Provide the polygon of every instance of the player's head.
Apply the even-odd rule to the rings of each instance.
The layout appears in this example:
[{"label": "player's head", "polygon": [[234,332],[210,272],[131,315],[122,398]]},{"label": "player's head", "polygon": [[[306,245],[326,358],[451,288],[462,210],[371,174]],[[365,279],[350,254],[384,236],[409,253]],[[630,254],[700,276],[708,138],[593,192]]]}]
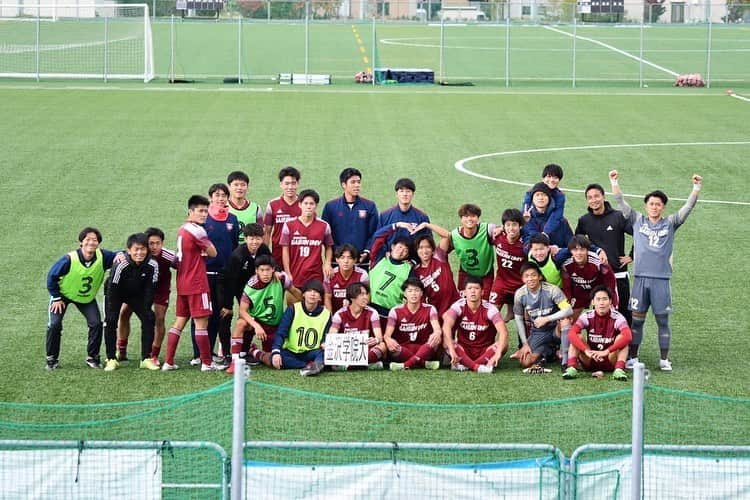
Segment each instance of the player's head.
[{"label": "player's head", "polygon": [[472,275],[468,275],[465,279],[464,283],[464,287],[463,294],[467,301],[472,302],[477,302],[482,300],[482,293],[483,285],[482,278]]},{"label": "player's head", "polygon": [[188,221],[200,224],[204,224],[208,215],[209,200],[205,196],[199,195],[192,195],[188,200],[187,207],[188,205]]},{"label": "player's head", "polygon": [[136,264],[144,262],[149,252],[149,243],[147,235],[144,233],[135,233],[128,236],[126,243],[127,253]]},{"label": "player's head", "polygon": [[410,253],[411,247],[411,242],[409,238],[405,236],[399,235],[394,238],[391,244],[390,251],[390,257],[397,261],[402,261],[408,258]]},{"label": "player's head", "polygon": [[563,177],[563,171],[562,167],[556,164],[552,163],[547,165],[543,168],[542,177],[544,183],[551,189],[555,189],[559,184]]},{"label": "player's head", "polygon": [[415,239],[413,244],[417,255],[421,262],[428,263],[433,257],[436,246],[436,244],[431,234],[420,234]]},{"label": "player's head", "polygon": [[508,238],[512,241],[514,241],[520,237],[520,232],[525,222],[522,212],[515,208],[510,208],[503,211],[501,218],[504,230]]},{"label": "player's head", "polygon": [[408,178],[401,178],[396,181],[395,186],[395,190],[398,202],[401,205],[407,206],[411,204],[414,194],[416,190],[416,186],[413,180]]},{"label": "player's head", "polygon": [[543,233],[536,233],[529,239],[530,246],[529,255],[534,258],[538,262],[543,262],[548,257],[550,249],[550,241],[548,236]]},{"label": "player's head", "polygon": [[589,210],[595,213],[599,214],[603,212],[605,207],[605,192],[603,187],[597,183],[592,183],[587,186],[585,190],[585,196]]},{"label": "player's head", "polygon": [[551,193],[549,188],[544,182],[540,182],[535,184],[531,189],[532,203],[538,211],[545,211],[548,206],[549,206],[551,198]]},{"label": "player's head", "polygon": [[356,247],[348,243],[339,246],[334,249],[333,256],[341,271],[351,271],[358,261],[360,254]]},{"label": "player's head", "polygon": [[358,306],[362,307],[366,306],[369,302],[369,298],[370,294],[369,288],[366,284],[359,282],[353,283],[347,286],[346,291],[346,299],[349,300],[350,304],[355,304],[355,301]]},{"label": "player's head", "polygon": [[290,165],[280,170],[278,176],[281,189],[285,198],[292,199],[296,196],[299,185],[299,181],[301,177],[300,171]]},{"label": "player's head", "polygon": [[144,232],[148,239],[148,244],[149,250],[152,256],[159,256],[161,253],[165,236],[164,232],[160,228],[152,227],[148,227]]},{"label": "player's head", "polygon": [[613,293],[606,285],[598,285],[591,290],[591,302],[598,315],[605,315],[609,313],[613,303]]},{"label": "player's head", "polygon": [[80,231],[78,235],[78,240],[81,244],[85,239],[91,235],[90,237],[95,239],[98,245],[103,239],[102,234],[97,228],[93,227],[85,227]]},{"label": "player's head", "polygon": [[258,223],[252,223],[244,225],[242,231],[247,249],[253,254],[255,253],[263,242],[264,230],[262,225]]},{"label": "player's head", "polygon": [[585,264],[588,258],[588,251],[591,245],[590,240],[585,235],[580,234],[572,236],[568,244],[568,248],[573,256],[573,260],[578,264]]},{"label": "player's head", "polygon": [[234,171],[228,174],[226,181],[232,196],[235,199],[245,199],[249,186],[250,181],[248,176],[245,172],[237,170],[239,171]]},{"label": "player's head", "polygon": [[349,167],[342,170],[339,177],[341,186],[345,194],[354,197],[359,195],[361,186],[362,175],[360,171],[355,168]]},{"label": "player's head", "polygon": [[401,288],[404,297],[409,304],[421,303],[424,292],[424,286],[420,279],[414,277],[410,277],[402,284]]},{"label": "player's head", "polygon": [[531,290],[534,291],[538,289],[544,279],[543,274],[537,264],[529,261],[522,264],[520,271],[523,283]]},{"label": "player's head", "polygon": [[316,279],[310,279],[305,283],[301,289],[305,306],[309,311],[315,308],[322,300],[324,293],[323,283]]},{"label": "player's head", "polygon": [[319,194],[314,190],[310,189],[306,189],[301,191],[299,195],[299,204],[302,211],[302,215],[309,217],[314,216],[320,199]]},{"label": "player's head", "polygon": [[668,202],[668,198],[666,194],[660,190],[656,190],[645,195],[644,200],[646,211],[649,217],[661,217],[662,214]]},{"label": "player's head", "polygon": [[276,267],[276,263],[274,259],[269,255],[260,255],[255,260],[255,272],[259,279],[263,283],[268,283],[272,280]]},{"label": "player's head", "polygon": [[460,206],[458,210],[458,216],[460,217],[462,226],[468,228],[472,228],[477,225],[482,214],[482,210],[479,206],[475,204],[467,203]]},{"label": "player's head", "polygon": [[209,187],[208,193],[211,204],[222,207],[226,206],[229,195],[229,189],[227,185],[222,183],[215,183]]}]

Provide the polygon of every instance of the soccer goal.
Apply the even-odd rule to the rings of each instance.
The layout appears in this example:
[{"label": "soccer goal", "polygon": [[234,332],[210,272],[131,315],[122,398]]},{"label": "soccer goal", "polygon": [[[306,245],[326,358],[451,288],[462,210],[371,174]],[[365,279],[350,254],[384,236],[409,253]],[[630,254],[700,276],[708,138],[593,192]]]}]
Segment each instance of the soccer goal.
[{"label": "soccer goal", "polygon": [[147,82],[154,78],[153,47],[148,5],[142,4],[100,4],[83,2],[75,4],[8,4],[0,2],[0,78],[33,78],[104,79],[142,79]]}]

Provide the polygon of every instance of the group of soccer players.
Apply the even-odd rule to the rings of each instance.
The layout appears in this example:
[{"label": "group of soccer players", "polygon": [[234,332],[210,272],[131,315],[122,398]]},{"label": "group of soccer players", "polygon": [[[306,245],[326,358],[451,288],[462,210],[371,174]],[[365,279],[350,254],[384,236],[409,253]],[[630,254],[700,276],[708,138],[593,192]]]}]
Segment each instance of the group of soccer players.
[{"label": "group of soccer players", "polygon": [[[205,371],[234,371],[234,361],[240,357],[278,369],[299,369],[303,376],[322,372],[327,333],[366,333],[368,369],[436,369],[448,364],[452,370],[492,373],[510,348],[506,323],[515,320],[519,348],[511,355],[528,373],[545,373],[553,363],[561,363],[564,378],[575,378],[583,370],[627,381],[626,365],[637,360],[646,313],[651,307],[658,327],[661,370],[670,371],[671,255],[675,232],[696,204],[703,178],[693,175],[693,191],[678,213],[664,217],[667,195],[655,190],[644,197],[645,215],[635,211],[624,201],[617,170],[608,175],[620,211],[611,207],[600,184],[590,184],[585,192],[589,212],[580,217],[574,232],[565,216],[565,195],[559,187],[564,174],[560,165],[545,165],[541,180],[525,193],[521,207],[503,210],[500,224],[482,222],[482,208],[468,202],[458,207],[459,227],[449,230],[432,223],[427,214],[412,205],[416,184],[406,177],[395,181],[397,204],[379,214],[375,203],[360,196],[362,172],[351,167],[339,174],[342,196],[327,202],[318,218],[319,194],[311,188],[299,191],[300,171],[290,166],[278,172],[281,194],[262,208],[247,198],[250,178],[239,170],[208,189],[208,196],[194,195],[187,200],[187,219],[178,232],[175,252],[164,249],[164,231],[152,227],[128,237],[125,252],[101,250],[102,235],[96,228],[86,227],[79,234],[80,247],[55,261],[46,279],[50,298],[47,334],[47,370],[59,367],[63,315],[71,303],[85,316],[89,330],[86,365],[115,371],[126,358],[132,313],[141,320],[141,369],[168,371],[179,369],[174,357],[184,327],[190,323],[193,355],[189,363]],[[172,269],[176,269],[176,319],[168,331],[165,324]],[[105,321],[103,326],[95,294],[105,285]],[[459,266],[456,282],[447,256],[455,250]],[[625,253],[625,234],[633,234],[633,250]],[[102,336],[107,350],[104,365],[100,358]],[[632,294],[627,267],[634,262]],[[164,362],[158,361],[165,336],[167,340]]]}]

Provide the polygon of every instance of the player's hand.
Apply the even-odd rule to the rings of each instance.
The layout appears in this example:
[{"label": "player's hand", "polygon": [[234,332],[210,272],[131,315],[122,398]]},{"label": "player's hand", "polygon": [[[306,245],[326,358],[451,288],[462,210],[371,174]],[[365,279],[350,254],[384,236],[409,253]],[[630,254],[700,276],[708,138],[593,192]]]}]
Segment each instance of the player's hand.
[{"label": "player's hand", "polygon": [[54,314],[61,314],[65,309],[66,305],[64,301],[60,300],[59,301],[55,301],[50,304],[49,311]]},{"label": "player's hand", "polygon": [[388,337],[384,339],[384,340],[388,350],[392,352],[394,352],[398,350],[399,344],[392,337]]},{"label": "player's hand", "polygon": [[633,259],[629,256],[622,256],[620,257],[619,258],[619,262],[621,266],[624,266],[628,264],[633,262]]},{"label": "player's hand", "polygon": [[598,255],[602,264],[608,264],[608,258],[606,252],[603,250],[605,249],[600,249],[598,253]]},{"label": "player's hand", "polygon": [[428,223],[426,222],[422,222],[417,225],[412,225],[409,229],[410,234],[412,234],[412,235],[417,232],[420,231],[426,227]]},{"label": "player's hand", "polygon": [[369,251],[365,250],[361,253],[359,260],[359,263],[363,263],[368,261],[370,256]]},{"label": "player's hand", "polygon": [[267,339],[267,335],[264,329],[259,325],[258,326],[258,327],[254,329],[257,336],[259,340],[264,341]]},{"label": "player's hand", "polygon": [[275,353],[273,354],[272,355],[272,359],[271,359],[273,367],[277,369],[281,369],[282,365],[282,359],[280,354],[276,353]]},{"label": "player's hand", "polygon": [[697,174],[693,174],[692,178],[692,182],[695,184],[702,184],[702,182],[703,178],[699,175]]},{"label": "player's hand", "polygon": [[617,170],[613,170],[609,172],[608,176],[611,182],[615,182],[619,180],[619,173]]},{"label": "player's hand", "polygon": [[222,308],[220,312],[220,316],[223,318],[227,317],[227,316],[231,317],[233,313],[233,310],[230,308]]},{"label": "player's hand", "polygon": [[368,337],[367,341],[368,347],[372,347],[378,344],[379,342],[377,338],[373,337]]},{"label": "player's hand", "polygon": [[521,359],[525,356],[531,352],[530,348],[528,344],[529,343],[524,343],[511,357],[515,359]]},{"label": "player's hand", "polygon": [[118,252],[115,256],[113,260],[114,265],[115,264],[118,264],[125,261],[126,259],[125,253],[123,252]]},{"label": "player's hand", "polygon": [[326,263],[323,267],[324,276],[329,279],[331,279],[333,275],[333,269],[331,265]]},{"label": "player's hand", "polygon": [[530,220],[531,216],[531,206],[530,204],[526,204],[524,205],[523,216],[524,220],[527,222]]},{"label": "player's hand", "polygon": [[547,316],[542,316],[533,320],[533,323],[536,328],[540,328],[549,323],[550,321]]},{"label": "player's hand", "polygon": [[553,257],[555,257],[559,252],[560,251],[560,247],[556,245],[550,245],[550,255]]},{"label": "player's hand", "polygon": [[459,360],[459,359],[456,352],[454,347],[450,347],[448,351],[449,356],[451,360],[451,365],[454,366],[458,364]]},{"label": "player's hand", "polygon": [[428,339],[427,343],[434,349],[438,347],[439,346],[442,339],[442,333],[440,332],[435,332],[428,337]]}]

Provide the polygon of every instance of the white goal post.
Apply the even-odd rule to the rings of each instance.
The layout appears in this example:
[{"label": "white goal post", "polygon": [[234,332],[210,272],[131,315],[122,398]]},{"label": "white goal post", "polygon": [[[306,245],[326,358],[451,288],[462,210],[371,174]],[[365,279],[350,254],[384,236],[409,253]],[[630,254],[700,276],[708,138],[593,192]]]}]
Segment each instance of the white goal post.
[{"label": "white goal post", "polygon": [[76,3],[22,4],[10,4],[0,0],[0,78],[29,78],[104,79],[141,79],[146,83],[154,78],[154,64],[152,33],[148,4],[98,4],[91,0],[80,0]]}]

